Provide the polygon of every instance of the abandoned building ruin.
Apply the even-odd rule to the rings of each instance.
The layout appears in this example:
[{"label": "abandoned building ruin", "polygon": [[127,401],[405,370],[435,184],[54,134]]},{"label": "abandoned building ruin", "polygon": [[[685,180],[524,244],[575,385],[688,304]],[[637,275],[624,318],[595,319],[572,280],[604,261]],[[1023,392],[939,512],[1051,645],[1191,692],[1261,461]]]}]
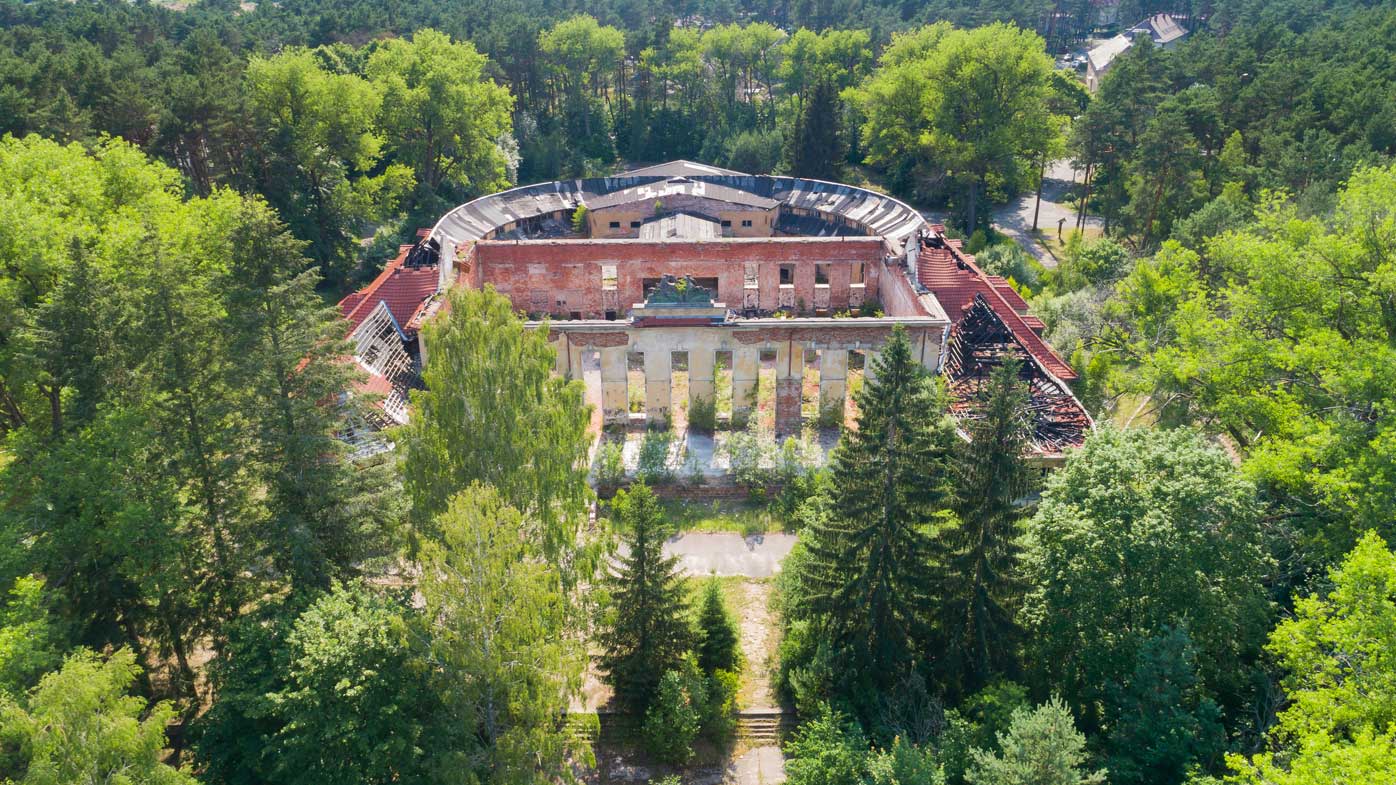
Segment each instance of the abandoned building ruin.
[{"label": "abandoned building ruin", "polygon": [[[341,301],[357,361],[368,377],[359,390],[377,396],[377,420],[365,429],[407,421],[409,390],[420,385],[419,370],[431,351],[420,339],[420,325],[441,307],[449,286],[494,287],[540,330],[545,322],[557,354],[557,373],[580,379],[586,364],[599,365],[603,421],[609,425],[667,421],[674,406],[671,381],[674,355],[686,354],[689,402],[713,399],[718,357],[730,370],[733,419],[746,413],[754,399],[762,356],[775,358],[775,424],[778,435],[796,432],[802,427],[801,386],[807,361],[818,365],[818,408],[843,407],[851,358],[872,374],[872,361],[897,324],[906,329],[916,358],[927,370],[944,375],[956,418],[975,418],[978,394],[992,369],[1006,357],[1017,357],[1031,393],[1035,454],[1047,466],[1060,461],[1065,450],[1081,443],[1092,422],[1067,385],[1077,374],[1041,339],[1042,326],[1007,280],[983,273],[957,241],[906,204],[885,195],[847,185],[789,177],[755,176],[680,160],[609,177],[541,183],[481,197],[453,209],[401,251],[371,284]],[[643,413],[631,414],[627,370],[643,367]]]}]

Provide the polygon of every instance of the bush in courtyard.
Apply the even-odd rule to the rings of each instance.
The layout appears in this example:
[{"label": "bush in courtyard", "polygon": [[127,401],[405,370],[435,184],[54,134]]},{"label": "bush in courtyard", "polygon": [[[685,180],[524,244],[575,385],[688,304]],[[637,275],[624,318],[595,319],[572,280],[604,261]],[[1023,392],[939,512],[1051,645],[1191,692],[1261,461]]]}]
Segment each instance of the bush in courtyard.
[{"label": "bush in courtyard", "polygon": [[708,693],[706,680],[690,657],[680,669],[666,671],[660,681],[658,689],[646,712],[642,733],[647,750],[661,761],[678,765],[686,763],[693,754],[692,745],[700,733],[708,704]]},{"label": "bush in courtyard", "polygon": [[744,429],[730,434],[722,449],[729,459],[729,471],[735,482],[749,490],[764,489],[771,479],[770,466],[774,458],[775,449],[773,439],[761,430],[754,419]]},{"label": "bush in courtyard", "polygon": [[710,397],[697,396],[692,402],[688,414],[688,421],[691,429],[705,433],[711,433],[716,427],[716,404],[714,399]]},{"label": "bush in courtyard", "polygon": [[646,432],[639,449],[637,471],[638,476],[649,484],[668,481],[672,475],[668,463],[670,447],[672,442],[672,433],[666,430],[652,430]]},{"label": "bush in courtyard", "polygon": [[593,466],[593,472],[596,483],[601,487],[612,488],[619,486],[625,479],[625,470],[622,442],[608,442],[601,443],[597,451]]}]

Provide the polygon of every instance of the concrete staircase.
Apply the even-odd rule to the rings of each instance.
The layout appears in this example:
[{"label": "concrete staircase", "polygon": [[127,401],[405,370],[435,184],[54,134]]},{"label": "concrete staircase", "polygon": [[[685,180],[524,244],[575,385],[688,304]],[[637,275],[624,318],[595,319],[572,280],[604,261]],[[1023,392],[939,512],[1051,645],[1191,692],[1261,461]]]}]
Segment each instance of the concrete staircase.
[{"label": "concrete staircase", "polygon": [[779,709],[752,709],[743,711],[738,714],[735,736],[736,741],[750,747],[765,746],[779,746],[789,732],[793,730],[795,724],[793,715],[786,714]]}]

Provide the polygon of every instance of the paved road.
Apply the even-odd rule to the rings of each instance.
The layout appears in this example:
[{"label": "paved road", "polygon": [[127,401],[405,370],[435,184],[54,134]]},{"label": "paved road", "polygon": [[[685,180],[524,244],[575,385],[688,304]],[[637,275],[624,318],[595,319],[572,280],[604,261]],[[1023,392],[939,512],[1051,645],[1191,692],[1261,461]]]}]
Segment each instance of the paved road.
[{"label": "paved road", "polygon": [[[1073,181],[1078,179],[1068,160],[1055,161],[1049,166],[1044,182],[1042,201],[1037,225],[1043,233],[1055,232],[1061,219],[1065,218],[1065,230],[1069,231],[1075,226],[1076,214],[1074,209],[1062,202]],[[995,209],[993,219],[996,228],[1016,241],[1046,267],[1055,267],[1056,261],[1033,237],[1031,233],[1036,199],[1036,192],[1028,191],[1014,201]],[[1088,216],[1086,221],[1089,226],[1100,227],[1100,219]]]},{"label": "paved road", "polygon": [[790,551],[796,540],[795,535],[778,533],[744,537],[735,533],[689,533],[672,537],[665,543],[664,553],[680,557],[680,570],[689,575],[742,576],[756,578],[771,577],[779,571],[780,563]]}]

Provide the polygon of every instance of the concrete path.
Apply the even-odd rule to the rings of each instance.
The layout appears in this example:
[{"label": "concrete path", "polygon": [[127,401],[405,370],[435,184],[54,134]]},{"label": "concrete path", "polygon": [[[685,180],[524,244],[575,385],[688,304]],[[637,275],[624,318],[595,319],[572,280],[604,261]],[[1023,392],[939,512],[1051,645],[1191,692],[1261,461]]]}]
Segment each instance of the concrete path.
[{"label": "concrete path", "polygon": [[778,746],[762,746],[748,750],[730,763],[723,781],[725,785],[772,785],[785,782],[786,778],[783,754]]},{"label": "concrete path", "polygon": [[[994,208],[993,219],[995,228],[1009,236],[1047,268],[1056,267],[1056,260],[1032,235],[1033,216],[1036,203],[1036,193],[1028,190],[1011,203]],[[1043,233],[1056,233],[1060,220],[1065,219],[1064,232],[1069,232],[1075,227],[1076,211],[1063,202],[1072,183],[1079,179],[1068,160],[1059,160],[1049,165],[1044,182],[1041,206],[1037,226]],[[1100,219],[1087,216],[1087,226],[1101,227]]]},{"label": "concrete path", "polygon": [[[744,537],[736,533],[700,533],[678,534],[665,542],[664,553],[679,557],[681,570],[685,575],[706,576],[715,573],[719,576],[741,576],[755,578],[766,578],[775,575],[780,570],[780,563],[790,551],[796,540],[795,534],[774,533]],[[625,553],[625,546],[623,542],[619,547]]]}]

